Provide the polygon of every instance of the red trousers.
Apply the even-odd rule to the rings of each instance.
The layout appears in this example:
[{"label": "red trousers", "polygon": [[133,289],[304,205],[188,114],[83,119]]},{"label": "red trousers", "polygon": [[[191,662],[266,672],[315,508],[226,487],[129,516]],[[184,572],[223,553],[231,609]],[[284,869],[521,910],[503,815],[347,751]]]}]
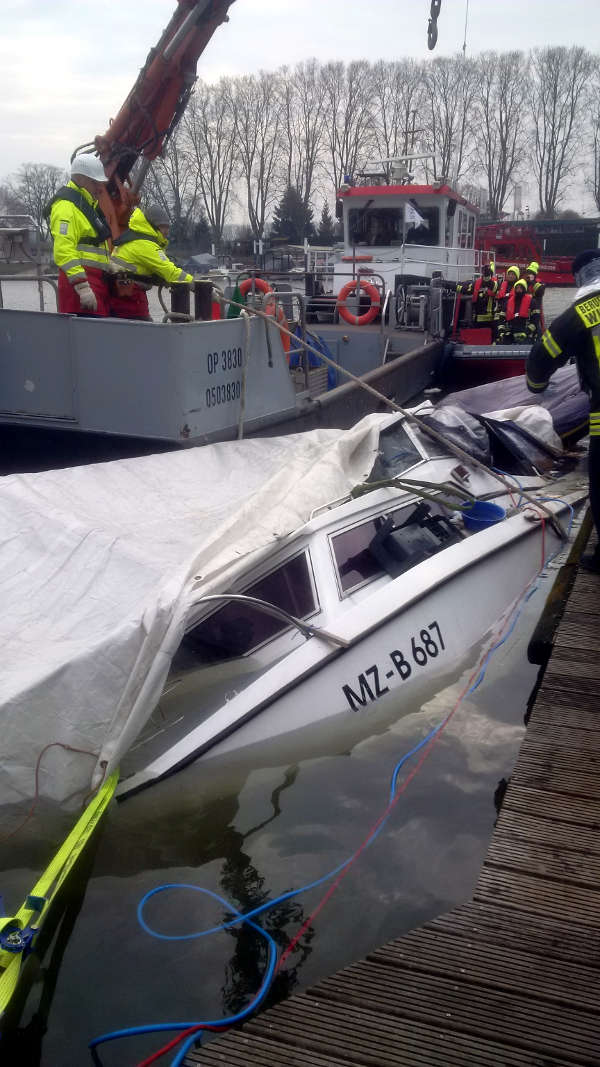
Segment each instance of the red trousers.
[{"label": "red trousers", "polygon": [[90,312],[82,309],[78,295],[75,290],[73,285],[68,279],[64,272],[59,270],[58,297],[58,309],[59,313],[74,314],[90,317],[108,317],[110,313],[110,296],[106,273],[100,269],[86,268],[85,277],[96,296],[97,304],[97,312]]},{"label": "red trousers", "polygon": [[132,295],[120,296],[113,293],[110,297],[110,316],[113,317],[151,321],[151,320],[146,292],[133,283],[130,287]]}]

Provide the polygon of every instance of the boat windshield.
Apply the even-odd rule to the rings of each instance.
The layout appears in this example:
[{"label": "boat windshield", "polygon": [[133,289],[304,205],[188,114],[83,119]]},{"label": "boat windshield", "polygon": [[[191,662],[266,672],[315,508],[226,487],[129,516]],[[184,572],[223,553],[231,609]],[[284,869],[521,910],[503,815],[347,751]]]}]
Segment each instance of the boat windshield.
[{"label": "boat windshield", "polygon": [[[288,628],[288,623],[267,614],[254,606],[237,601],[230,601],[210,614],[185,634],[173,663],[174,668],[188,666],[190,662],[210,664],[244,656]],[[267,601],[302,620],[318,609],[307,552],[305,552],[287,561],[270,573],[239,592]]]},{"label": "boat windshield", "polygon": [[459,533],[452,527],[440,505],[421,501],[393,512],[390,516],[380,515],[357,524],[331,537],[331,544],[336,567],[340,598],[386,574],[394,578],[435,554],[460,537]]},{"label": "boat windshield", "polygon": [[401,246],[403,242],[421,245],[436,246],[440,244],[440,209],[436,206],[426,207],[420,204],[417,209],[419,218],[413,221],[407,216],[405,230],[404,217],[404,206],[351,209],[349,213],[349,244],[359,246],[371,246],[386,247]]}]

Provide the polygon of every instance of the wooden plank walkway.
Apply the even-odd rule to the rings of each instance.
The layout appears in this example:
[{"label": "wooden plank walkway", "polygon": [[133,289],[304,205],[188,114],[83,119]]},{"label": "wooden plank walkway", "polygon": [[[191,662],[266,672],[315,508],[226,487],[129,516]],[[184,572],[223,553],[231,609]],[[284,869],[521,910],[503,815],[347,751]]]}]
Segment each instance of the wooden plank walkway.
[{"label": "wooden plank walkway", "polygon": [[600,577],[579,571],[556,635],[553,649],[472,901],[387,944],[352,965],[189,1054],[185,1064],[207,1067],[482,1067],[600,1067],[600,700]]}]

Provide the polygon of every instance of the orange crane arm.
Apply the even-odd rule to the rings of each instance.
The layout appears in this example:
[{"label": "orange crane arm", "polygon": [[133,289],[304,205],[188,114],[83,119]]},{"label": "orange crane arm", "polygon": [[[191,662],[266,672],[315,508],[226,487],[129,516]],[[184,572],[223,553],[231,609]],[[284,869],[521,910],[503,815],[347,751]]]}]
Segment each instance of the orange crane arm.
[{"label": "orange crane arm", "polygon": [[[234,0],[178,0],[177,8],[156,46],[152,48],[129,95],[104,135],[95,136],[93,144],[111,181],[99,202],[115,236],[125,228],[131,209],[139,200],[139,191],[151,162],[159,155],[184,112],[195,82],[197,61],[219,25],[228,20],[228,10]],[[141,160],[132,182],[129,176],[137,160]]]}]

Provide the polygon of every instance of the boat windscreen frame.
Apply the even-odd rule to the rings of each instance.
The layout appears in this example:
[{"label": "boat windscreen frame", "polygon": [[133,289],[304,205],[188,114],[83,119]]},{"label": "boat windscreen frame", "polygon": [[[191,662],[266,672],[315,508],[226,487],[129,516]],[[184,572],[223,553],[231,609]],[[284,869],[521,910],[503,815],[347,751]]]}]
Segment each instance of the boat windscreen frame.
[{"label": "boat windscreen frame", "polygon": [[[259,582],[268,578],[281,568],[304,555],[314,605],[313,609],[305,615],[297,616],[301,622],[306,622],[322,612],[322,606],[310,547],[307,543],[303,548],[297,549],[289,554],[281,557],[276,564],[266,568],[253,576],[251,581],[246,581],[242,578],[243,585],[237,583],[226,592],[233,595],[239,594],[252,597],[250,590]],[[290,623],[257,644],[252,646],[239,655],[215,661],[219,663],[231,662],[235,660],[241,660],[254,655],[274,641],[295,629],[294,625]],[[224,609],[224,604],[216,605],[212,608],[198,614],[190,624],[186,626],[182,640],[197,627]],[[210,662],[203,665],[209,667],[215,665]],[[200,596],[196,604],[203,603]],[[191,615],[195,605],[190,608]],[[286,613],[286,609],[280,609]]]},{"label": "boat windscreen frame", "polygon": [[379,509],[364,513],[343,525],[331,531],[327,534],[328,547],[339,600],[343,601],[368,585],[386,577],[386,572],[382,570],[362,580],[348,589],[343,589],[333,541],[338,537],[377,519],[384,521],[391,516],[396,516],[402,511],[418,503],[420,497],[416,494],[411,496],[405,495],[401,502],[386,501]]}]

